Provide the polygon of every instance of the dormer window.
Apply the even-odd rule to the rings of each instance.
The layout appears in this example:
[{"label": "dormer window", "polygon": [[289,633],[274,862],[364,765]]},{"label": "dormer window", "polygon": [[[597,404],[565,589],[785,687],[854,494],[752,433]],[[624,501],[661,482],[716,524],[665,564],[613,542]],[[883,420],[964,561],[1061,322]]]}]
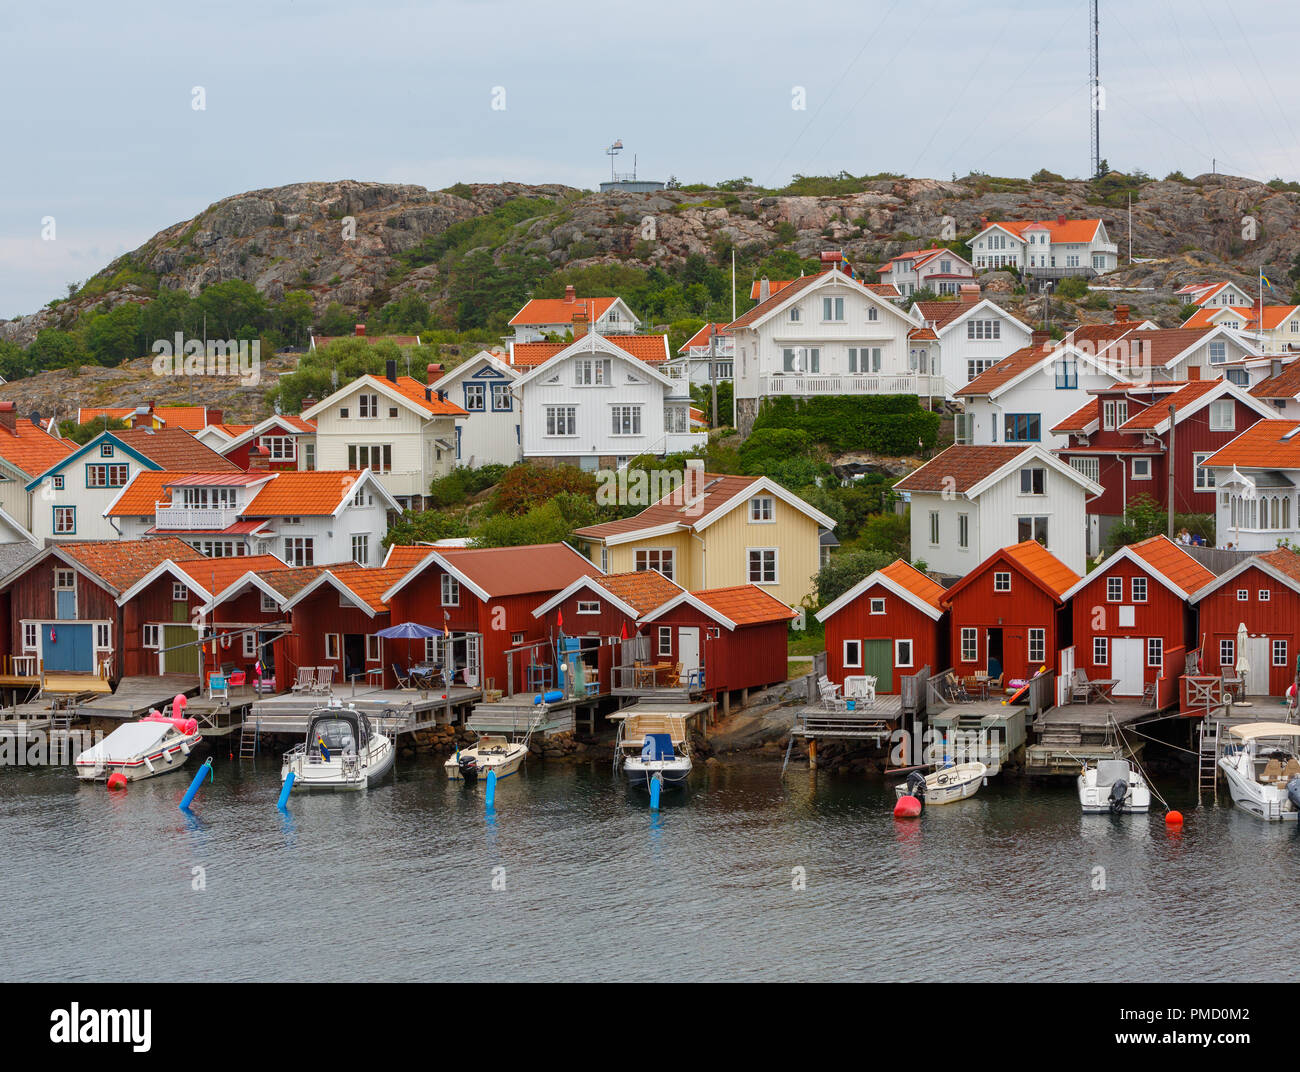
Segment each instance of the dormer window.
[{"label": "dormer window", "polygon": [[112,442],[105,442],[100,444],[99,452],[100,457],[109,458],[114,457],[114,450]]},{"label": "dormer window", "polygon": [[791,308],[789,311],[789,320],[792,322],[798,322],[800,319],[800,311],[797,306]]},{"label": "dormer window", "polygon": [[373,394],[363,393],[358,396],[358,415],[362,418],[377,418],[379,415],[378,400],[378,394]]}]

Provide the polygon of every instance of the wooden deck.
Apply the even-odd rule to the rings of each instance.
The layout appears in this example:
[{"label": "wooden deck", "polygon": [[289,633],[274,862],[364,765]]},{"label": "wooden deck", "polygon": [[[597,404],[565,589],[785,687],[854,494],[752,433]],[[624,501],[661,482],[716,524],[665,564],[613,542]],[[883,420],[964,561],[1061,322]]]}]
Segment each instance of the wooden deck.
[{"label": "wooden deck", "polygon": [[399,732],[411,732],[457,721],[482,697],[482,690],[462,687],[427,692],[359,686],[344,686],[330,695],[320,693],[306,694],[284,693],[255,699],[247,710],[245,721],[253,724],[260,733],[301,733],[305,731],[309,714],[333,700],[338,700],[345,706],[352,705],[375,721],[387,710],[394,709],[404,714],[398,721]]},{"label": "wooden deck", "polygon": [[820,704],[805,705],[796,710],[790,735],[809,739],[859,739],[880,741],[891,734],[902,717],[902,698],[898,695],[878,695],[875,700],[856,699],[854,711],[834,711]]},{"label": "wooden deck", "polygon": [[[120,680],[115,691],[76,703],[73,714],[78,718],[110,718],[125,721],[143,717],[152,709],[161,710],[179,694],[193,697],[198,691],[198,678],[190,675],[129,676]],[[49,680],[52,675],[47,675],[46,693],[50,693]]]},{"label": "wooden deck", "polygon": [[1042,773],[1077,773],[1081,761],[1113,757],[1121,751],[1126,757],[1141,752],[1142,738],[1130,737],[1130,750],[1121,750],[1122,742],[1110,728],[1112,722],[1122,726],[1160,714],[1160,709],[1137,700],[1119,699],[1113,703],[1097,702],[1089,704],[1058,705],[1042,713],[1032,726],[1039,739],[1027,749],[1027,765],[1030,770]]}]

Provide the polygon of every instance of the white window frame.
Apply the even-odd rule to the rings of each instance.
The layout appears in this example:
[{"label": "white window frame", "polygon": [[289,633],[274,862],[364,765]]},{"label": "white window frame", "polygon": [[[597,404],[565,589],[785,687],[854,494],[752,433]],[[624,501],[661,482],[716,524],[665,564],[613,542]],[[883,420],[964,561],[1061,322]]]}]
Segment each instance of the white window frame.
[{"label": "white window frame", "polygon": [[341,645],[340,640],[340,634],[336,633],[324,633],[324,641],[325,659],[328,661],[338,661],[339,655]]},{"label": "white window frame", "polygon": [[968,664],[978,662],[978,629],[971,627],[962,627],[960,634],[960,642],[961,662]]},{"label": "white window frame", "polygon": [[[1151,460],[1149,457],[1133,457],[1131,465],[1131,479],[1138,481],[1148,481],[1152,479]],[[1145,467],[1143,472],[1139,472],[1139,464]]]},{"label": "white window frame", "polygon": [[1146,645],[1146,665],[1150,668],[1163,668],[1163,637],[1148,637]]},{"label": "white window frame", "polygon": [[[675,572],[675,551],[671,548],[651,548],[636,549],[634,556],[635,571],[652,570],[660,573],[669,580],[673,580]],[[650,564],[657,560],[657,565]]]},{"label": "white window frame", "polygon": [[886,600],[882,597],[871,597],[869,600],[869,614],[874,615],[884,615],[887,613],[886,608]]},{"label": "white window frame", "polygon": [[[1046,660],[1046,628],[1037,627],[1028,629],[1027,642],[1027,652],[1029,664],[1043,664]],[[1038,655],[1033,654],[1037,648]]]},{"label": "white window frame", "polygon": [[460,584],[458,579],[449,573],[443,572],[440,579],[440,591],[441,605],[447,607],[460,605]]},{"label": "white window frame", "polygon": [[601,603],[597,600],[592,601],[578,601],[577,606],[576,613],[580,615],[599,615],[601,612]]},{"label": "white window frame", "polygon": [[39,627],[37,623],[33,622],[22,622],[23,635],[23,650],[33,652],[37,650],[39,643]]},{"label": "white window frame", "polygon": [[[747,547],[746,552],[746,559],[748,583],[759,585],[776,585],[780,584],[779,573],[779,548],[773,547]],[[758,566],[759,579],[755,580],[754,555],[759,555]],[[771,578],[768,580],[768,558],[770,554]]]},{"label": "white window frame", "polygon": [[1106,601],[1109,603],[1119,603],[1123,601],[1123,578],[1118,576],[1109,576],[1106,580]]},{"label": "white window frame", "polygon": [[[914,664],[914,645],[911,638],[897,638],[894,643],[895,649],[894,664],[896,668],[911,668]],[[906,645],[906,656],[902,653]]]},{"label": "white window frame", "polygon": [[1262,602],[1271,602],[1271,589],[1262,588],[1257,590],[1257,601]]},{"label": "white window frame", "polygon": [[995,571],[993,575],[993,590],[997,593],[1007,593],[1011,591],[1011,571]]},{"label": "white window frame", "polygon": [[1220,667],[1231,667],[1235,666],[1235,639],[1220,639],[1219,644],[1219,663]]},{"label": "white window frame", "polygon": [[753,496],[749,501],[750,507],[749,522],[756,524],[772,524],[776,523],[775,512],[775,497],[768,495]]},{"label": "white window frame", "polygon": [[156,649],[161,648],[161,625],[152,623],[147,623],[142,626],[142,646],[147,648]]},{"label": "white window frame", "polygon": [[1271,644],[1271,665],[1285,667],[1289,665],[1288,641],[1285,639],[1278,639],[1274,638]]},{"label": "white window frame", "polygon": [[1211,402],[1208,408],[1208,422],[1209,430],[1213,432],[1230,432],[1235,431],[1235,401],[1230,399],[1218,399]]},{"label": "white window frame", "polygon": [[245,631],[242,635],[243,639],[242,648],[244,658],[255,658],[257,654],[257,634],[251,631]]},{"label": "white window frame", "polygon": [[366,634],[366,650],[365,661],[368,663],[377,663],[382,661],[382,651],[381,644],[382,638],[375,634]]},{"label": "white window frame", "polygon": [[1092,662],[1094,666],[1104,666],[1109,664],[1109,637],[1093,637],[1093,643]]},{"label": "white window frame", "polygon": [[[855,668],[860,669],[863,665],[863,642],[858,639],[845,639],[842,645],[842,664],[845,669]],[[857,653],[853,656],[849,655],[851,650]]]},{"label": "white window frame", "polygon": [[673,652],[672,643],[672,626],[661,626],[658,628],[657,647],[657,655],[660,657],[671,657]]},{"label": "white window frame", "polygon": [[1147,577],[1131,577],[1130,585],[1131,593],[1131,601],[1134,603],[1146,603],[1148,600],[1148,587]]}]

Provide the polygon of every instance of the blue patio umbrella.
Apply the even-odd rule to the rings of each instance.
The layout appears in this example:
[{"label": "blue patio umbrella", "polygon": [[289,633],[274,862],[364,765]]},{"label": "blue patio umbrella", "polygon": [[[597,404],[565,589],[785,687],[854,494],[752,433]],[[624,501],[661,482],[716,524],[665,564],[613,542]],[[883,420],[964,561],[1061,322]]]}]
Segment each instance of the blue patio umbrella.
[{"label": "blue patio umbrella", "polygon": [[[441,631],[431,627],[417,623],[405,622],[376,631],[377,636],[389,639],[425,639],[439,635]],[[408,646],[408,662],[410,657],[409,644]]]}]

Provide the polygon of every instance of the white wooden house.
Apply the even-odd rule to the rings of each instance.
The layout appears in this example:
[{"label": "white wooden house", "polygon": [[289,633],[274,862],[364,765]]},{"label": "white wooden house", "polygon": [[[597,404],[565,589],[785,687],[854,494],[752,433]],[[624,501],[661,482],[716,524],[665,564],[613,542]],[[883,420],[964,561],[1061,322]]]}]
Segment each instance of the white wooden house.
[{"label": "white wooden house", "polygon": [[1118,262],[1118,247],[1109,239],[1104,222],[1100,219],[1071,220],[1059,215],[1055,220],[982,222],[981,230],[970,240],[975,269],[985,271],[1014,267],[1028,277],[1041,280],[1055,280],[1071,276],[1093,277],[1114,270]]},{"label": "white wooden house", "polygon": [[513,388],[522,371],[510,366],[502,357],[489,351],[481,351],[445,374],[430,366],[427,379],[465,411],[466,415],[456,426],[455,461],[458,466],[474,468],[490,464],[510,465],[520,460],[522,453],[521,418]]},{"label": "white wooden house", "polygon": [[973,280],[975,271],[971,263],[955,252],[946,248],[929,248],[900,254],[878,268],[879,283],[893,285],[902,297],[910,297],[918,291],[928,290],[937,295],[956,294],[963,285]]},{"label": "white wooden house", "polygon": [[961,300],[913,303],[909,313],[923,327],[931,329],[937,335],[939,364],[944,380],[946,397],[953,397],[972,380],[1011,354],[1031,344],[1034,338],[1033,330],[992,301],[980,298],[977,284],[968,284],[971,290],[963,292]]},{"label": "white wooden house", "polygon": [[637,332],[641,322],[620,297],[578,297],[573,285],[566,285],[564,298],[548,299],[530,299],[511,319],[508,325],[514,329],[514,342],[540,341],[549,334],[561,336],[573,331],[575,316],[583,320],[601,335]]}]

